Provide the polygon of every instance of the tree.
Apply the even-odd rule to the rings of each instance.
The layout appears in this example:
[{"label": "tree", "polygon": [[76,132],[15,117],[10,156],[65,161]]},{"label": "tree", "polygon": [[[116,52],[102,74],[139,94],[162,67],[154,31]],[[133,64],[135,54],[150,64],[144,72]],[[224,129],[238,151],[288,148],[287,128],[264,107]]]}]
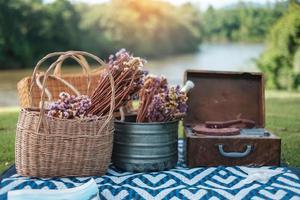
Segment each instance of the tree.
[{"label": "tree", "polygon": [[260,58],[257,63],[259,67],[267,76],[267,85],[269,88],[284,89],[297,89],[300,84],[299,59],[300,43],[300,4],[296,1],[290,1],[288,12],[273,26],[268,37],[267,49]]},{"label": "tree", "polygon": [[201,36],[199,26],[200,13],[192,5],[186,4],[180,7],[173,6],[169,3],[161,1],[150,1],[142,0],[138,1],[130,0],[112,0],[114,1],[96,6],[79,8],[83,17],[81,26],[90,36],[85,39],[85,44],[92,44],[85,47],[88,49],[94,49],[98,47],[99,51],[107,51],[112,52],[123,47],[141,56],[154,57],[158,57],[178,53],[196,51],[201,41]]},{"label": "tree", "polygon": [[78,25],[80,17],[71,3],[66,0],[57,0],[50,4],[45,4],[40,0],[29,0],[25,1],[19,0],[0,0],[0,68],[12,68],[29,67],[44,55],[50,52],[71,49],[76,49],[80,47],[79,42],[80,31]]},{"label": "tree", "polygon": [[237,4],[229,7],[216,10],[212,7],[209,7],[203,16],[204,38],[210,41],[232,41],[255,42],[262,42],[271,27],[283,13],[286,9],[286,3],[281,2],[264,6],[258,6],[254,4],[242,2],[240,2]]}]

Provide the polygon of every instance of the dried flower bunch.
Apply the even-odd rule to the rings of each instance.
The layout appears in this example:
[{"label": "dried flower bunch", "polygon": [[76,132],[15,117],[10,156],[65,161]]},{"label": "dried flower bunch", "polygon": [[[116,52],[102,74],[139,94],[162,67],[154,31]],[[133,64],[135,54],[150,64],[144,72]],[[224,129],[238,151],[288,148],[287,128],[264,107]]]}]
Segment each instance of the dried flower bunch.
[{"label": "dried flower bunch", "polygon": [[61,118],[62,119],[72,119],[79,118],[81,119],[87,116],[87,111],[91,105],[91,101],[87,96],[83,95],[78,96],[76,97],[65,92],[61,92],[57,101],[50,104],[49,110],[48,112],[48,116]]},{"label": "dried flower bunch", "polygon": [[147,121],[147,117],[148,109],[149,106],[152,102],[153,97],[157,94],[163,92],[167,90],[167,79],[163,77],[157,77],[150,75],[148,75],[144,80],[144,84],[142,88],[139,93],[139,107],[137,115],[137,122],[143,122]]},{"label": "dried flower bunch", "polygon": [[145,79],[144,86],[141,90],[139,96],[140,100],[140,104],[137,116],[137,122],[161,122],[170,121],[180,117],[187,111],[187,107],[186,100],[187,102],[187,97],[185,92],[181,92],[179,86],[173,87],[168,87],[167,79],[163,77],[147,76]]},{"label": "dried flower bunch", "polygon": [[[109,57],[109,69],[114,79],[115,85],[115,108],[116,112],[121,106],[123,106],[137,94],[141,88],[143,84],[143,79],[145,75],[145,71],[143,69],[144,64],[146,61],[138,57],[134,57],[128,52],[124,49],[122,49],[115,54]],[[101,79],[97,87],[93,93],[91,99],[92,104],[88,111],[88,113],[99,116],[106,115],[109,111],[110,102],[111,96],[110,84],[109,79],[107,74],[103,74]]]},{"label": "dried flower bunch", "polygon": [[[150,75],[146,76],[147,72],[143,70],[144,60],[138,57],[134,57],[128,53],[125,49],[122,49],[115,54],[109,57],[108,68],[113,77],[115,84],[115,111],[119,110],[120,107],[126,105],[128,101],[138,95],[140,104],[137,115],[137,122],[162,122],[169,121],[180,118],[184,115],[187,110],[187,99],[186,92],[181,91],[179,86],[173,87],[169,87],[166,77],[159,77]],[[110,107],[111,96],[112,94],[108,73],[108,72],[101,74],[101,78],[90,99],[86,96],[71,96],[67,93],[63,92],[59,95],[59,100],[51,104],[48,116],[70,119],[97,116],[102,116],[108,114]]]}]

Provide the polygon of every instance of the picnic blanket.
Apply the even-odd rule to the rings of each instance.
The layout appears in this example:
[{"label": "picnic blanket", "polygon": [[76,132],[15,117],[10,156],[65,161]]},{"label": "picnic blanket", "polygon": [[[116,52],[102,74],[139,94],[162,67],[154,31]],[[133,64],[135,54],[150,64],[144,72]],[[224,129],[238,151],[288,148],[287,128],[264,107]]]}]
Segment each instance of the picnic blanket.
[{"label": "picnic blanket", "polygon": [[187,168],[184,163],[184,143],[181,139],[178,144],[179,156],[179,161],[176,168],[167,171],[144,173],[134,173],[118,171],[112,164],[105,176],[100,177],[83,177],[61,178],[31,178],[19,176],[16,173],[3,179],[0,184],[0,200],[6,200],[8,191],[12,190],[27,189],[62,189],[75,187],[87,182],[92,178],[94,178],[99,188],[99,194],[101,199],[171,199],[173,200],[180,199],[251,199],[255,200],[262,199],[291,199],[295,200],[300,199],[300,179],[286,167],[264,167],[254,168],[237,166],[233,167],[212,167]]}]

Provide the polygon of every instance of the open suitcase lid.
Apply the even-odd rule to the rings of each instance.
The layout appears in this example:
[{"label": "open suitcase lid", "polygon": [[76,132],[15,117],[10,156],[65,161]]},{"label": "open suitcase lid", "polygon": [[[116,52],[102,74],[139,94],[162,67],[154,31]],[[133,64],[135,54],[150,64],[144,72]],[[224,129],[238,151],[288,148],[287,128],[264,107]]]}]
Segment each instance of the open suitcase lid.
[{"label": "open suitcase lid", "polygon": [[192,126],[196,124],[204,123],[206,121],[224,121],[236,119],[247,119],[255,121],[257,127],[264,127],[265,123],[265,109],[264,86],[264,78],[262,73],[229,72],[213,71],[191,70],[186,70],[184,77],[184,82],[191,80],[196,86],[188,92],[188,109],[186,117],[184,119],[184,124]]}]

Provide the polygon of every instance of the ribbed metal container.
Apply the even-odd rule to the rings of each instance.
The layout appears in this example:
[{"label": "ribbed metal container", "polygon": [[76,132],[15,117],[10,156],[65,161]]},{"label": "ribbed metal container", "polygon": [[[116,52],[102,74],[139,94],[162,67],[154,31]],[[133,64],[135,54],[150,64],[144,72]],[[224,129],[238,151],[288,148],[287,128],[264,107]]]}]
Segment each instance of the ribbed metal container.
[{"label": "ribbed metal container", "polygon": [[172,168],[176,165],[178,157],[178,121],[165,122],[159,123],[138,123],[134,122],[136,116],[132,116],[131,118],[125,120],[125,122],[117,121],[115,123],[115,130],[112,160],[115,166],[126,171],[136,172],[159,171]]}]

